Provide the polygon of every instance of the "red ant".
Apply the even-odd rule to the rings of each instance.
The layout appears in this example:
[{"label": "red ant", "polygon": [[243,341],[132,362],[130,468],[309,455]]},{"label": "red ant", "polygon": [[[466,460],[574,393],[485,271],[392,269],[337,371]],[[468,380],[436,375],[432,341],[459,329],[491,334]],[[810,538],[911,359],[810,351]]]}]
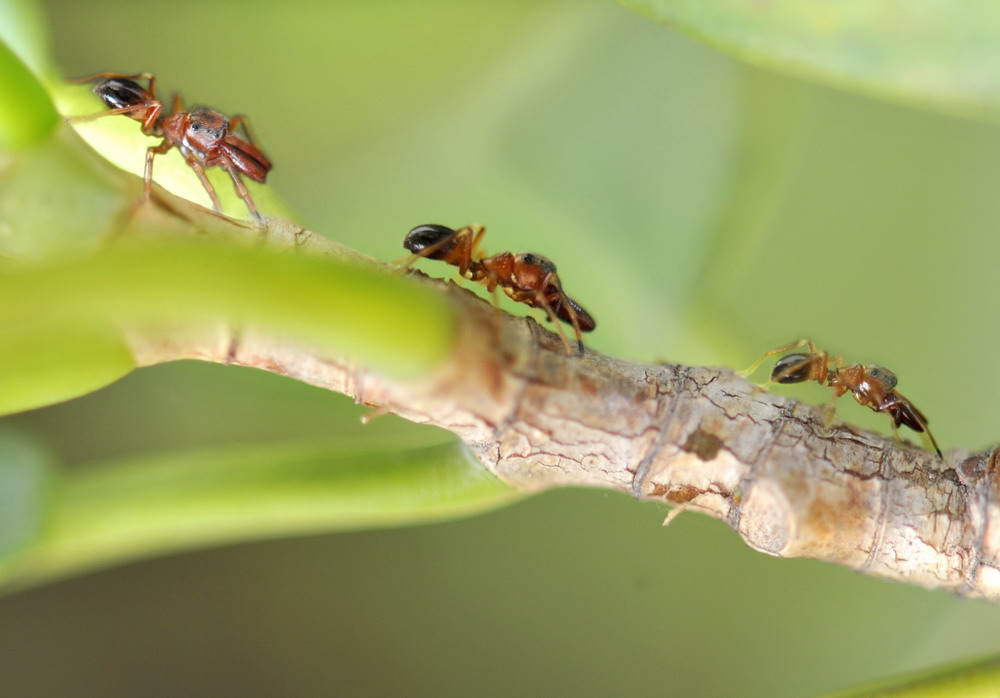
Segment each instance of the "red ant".
[{"label": "red ant", "polygon": [[898,437],[898,426],[904,425],[927,436],[935,452],[942,458],[942,453],[928,427],[928,420],[910,401],[895,390],[898,379],[892,371],[875,364],[855,364],[844,367],[842,357],[833,357],[832,366],[826,351],[819,351],[810,340],[803,339],[794,344],[767,352],[747,371],[741,373],[745,376],[752,374],[764,360],[773,355],[808,346],[809,354],[795,353],[781,357],[772,369],[770,381],[785,384],[814,380],[821,385],[833,388],[834,396],[828,406],[828,415],[832,417],[834,401],[849,391],[859,404],[876,412],[883,412],[892,419],[894,431]]},{"label": "red ant", "polygon": [[[574,326],[579,352],[583,352],[582,332],[590,332],[597,326],[591,315],[563,291],[555,264],[546,258],[532,253],[514,254],[506,251],[486,258],[478,248],[486,229],[480,225],[468,226],[455,230],[442,225],[427,224],[413,228],[406,236],[403,244],[412,254],[405,264],[409,266],[422,257],[440,260],[458,267],[461,277],[484,283],[489,291],[494,294],[499,286],[514,301],[545,309],[551,322],[559,319]],[[557,324],[556,325],[567,352],[571,351],[568,341]]]},{"label": "red ant", "polygon": [[[155,78],[151,73],[127,74],[104,72],[69,82],[78,83],[98,81],[91,90],[110,108],[107,112],[81,117],[70,117],[70,122],[83,122],[115,114],[123,114],[141,123],[142,134],[163,138],[159,145],[147,148],[144,175],[145,188],[142,203],[150,198],[153,158],[176,147],[197,176],[208,193],[217,212],[222,213],[221,204],[213,186],[205,174],[205,168],[218,166],[227,171],[232,179],[236,190],[257,222],[264,222],[239,174],[243,174],[260,183],[264,183],[272,164],[253,142],[246,117],[238,115],[230,119],[221,113],[202,106],[185,113],[180,94],[174,94],[171,114],[164,114],[164,103],[155,97]],[[241,138],[234,133],[242,125],[247,138]],[[135,79],[148,79],[148,88],[143,88]]]}]

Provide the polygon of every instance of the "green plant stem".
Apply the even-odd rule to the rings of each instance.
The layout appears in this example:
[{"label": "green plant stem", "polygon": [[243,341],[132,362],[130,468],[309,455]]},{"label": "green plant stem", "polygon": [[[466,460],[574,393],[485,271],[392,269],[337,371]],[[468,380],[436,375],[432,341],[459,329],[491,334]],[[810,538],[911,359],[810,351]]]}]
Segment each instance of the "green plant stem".
[{"label": "green plant stem", "polygon": [[12,589],[127,561],[234,541],[283,537],[291,535],[389,526],[444,520],[498,507],[522,496],[481,467],[459,442],[445,444],[399,452],[367,452],[330,456],[343,444],[283,445],[189,454],[136,461],[123,461],[79,468],[54,487],[47,521],[38,539],[22,554],[0,567],[0,577]]}]

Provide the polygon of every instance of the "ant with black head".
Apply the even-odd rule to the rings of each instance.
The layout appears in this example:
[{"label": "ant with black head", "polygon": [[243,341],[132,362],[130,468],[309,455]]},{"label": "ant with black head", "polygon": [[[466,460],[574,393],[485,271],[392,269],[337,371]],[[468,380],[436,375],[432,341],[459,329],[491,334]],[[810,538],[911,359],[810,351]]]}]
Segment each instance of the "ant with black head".
[{"label": "ant with black head", "polygon": [[889,415],[898,440],[898,426],[904,425],[926,436],[937,455],[941,457],[942,453],[928,427],[928,421],[921,411],[895,389],[898,379],[892,371],[876,364],[854,364],[845,366],[842,357],[838,356],[831,361],[826,351],[818,350],[811,340],[803,339],[798,342],[766,353],[741,375],[749,376],[770,356],[807,347],[808,353],[792,353],[780,358],[772,369],[769,382],[785,384],[813,381],[833,389],[834,395],[827,409],[828,418],[832,418],[835,401],[849,391],[859,405]]},{"label": "ant with black head", "polygon": [[[205,174],[205,168],[220,167],[230,175],[237,193],[258,222],[264,222],[240,176],[244,175],[257,182],[264,183],[272,164],[254,143],[246,117],[238,115],[230,119],[219,112],[201,106],[185,112],[180,94],[174,94],[171,112],[165,114],[165,104],[155,97],[155,78],[151,73],[128,74],[105,72],[69,81],[75,83],[97,82],[91,90],[110,108],[105,112],[86,116],[70,117],[68,121],[78,123],[120,113],[140,122],[143,135],[163,138],[160,144],[147,148],[144,175],[144,195],[140,204],[150,199],[153,159],[176,147],[197,176],[211,199],[216,212],[222,213],[221,203],[213,186]],[[246,139],[236,135],[236,130],[242,126]],[[135,80],[148,80],[148,86],[144,87]]]},{"label": "ant with black head", "polygon": [[490,293],[495,293],[498,288],[514,301],[545,310],[549,319],[556,327],[569,354],[572,350],[556,319],[573,325],[579,352],[584,353],[581,333],[595,330],[596,323],[590,314],[563,291],[555,263],[539,254],[505,252],[486,257],[478,248],[485,233],[485,227],[478,225],[465,226],[456,230],[442,225],[428,224],[413,228],[406,236],[402,245],[413,254],[403,264],[410,266],[421,258],[440,260],[457,267],[462,277],[485,285]]}]

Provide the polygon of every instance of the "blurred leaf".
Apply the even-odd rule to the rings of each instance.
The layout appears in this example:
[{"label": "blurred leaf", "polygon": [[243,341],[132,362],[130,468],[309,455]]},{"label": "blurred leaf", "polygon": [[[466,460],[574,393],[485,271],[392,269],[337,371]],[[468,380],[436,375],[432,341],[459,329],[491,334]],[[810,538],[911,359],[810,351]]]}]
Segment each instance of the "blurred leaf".
[{"label": "blurred leaf", "polygon": [[18,149],[33,145],[47,138],[58,123],[58,116],[48,95],[37,79],[5,43],[0,40],[0,151]]},{"label": "blurred leaf", "polygon": [[0,165],[0,258],[28,262],[100,250],[120,229],[121,216],[141,195],[142,180],[126,183],[122,176],[116,180],[108,176],[109,172],[117,174],[64,124],[51,140],[16,154]]},{"label": "blurred leaf", "polygon": [[41,579],[136,558],[232,541],[399,525],[459,517],[501,506],[524,496],[492,476],[460,442],[388,453],[375,449],[352,452],[339,443],[268,445],[184,454],[143,460],[128,460],[80,469],[69,478],[44,536],[16,578]]},{"label": "blurred leaf", "polygon": [[36,539],[39,535],[47,497],[48,461],[32,443],[8,430],[0,430],[0,562],[5,562]]},{"label": "blurred leaf", "polygon": [[940,108],[959,113],[996,115],[1000,109],[1000,5],[993,3],[973,3],[942,0],[842,0],[833,3],[825,0],[730,0],[708,3],[697,0],[618,0],[625,5],[757,65],[777,69],[805,79],[817,80],[884,98]]},{"label": "blurred leaf", "polygon": [[[364,357],[365,366],[392,373],[415,375],[443,359],[453,338],[452,313],[444,297],[411,281],[328,258],[290,253],[280,254],[232,245],[179,243],[117,249],[98,256],[35,267],[24,267],[0,272],[0,347],[17,340],[18,325],[59,313],[59,317],[82,326],[101,327],[107,320],[130,326],[141,324],[161,328],[189,327],[208,322],[226,322],[236,327],[246,324],[293,337],[342,356]],[[16,349],[11,349],[8,361],[33,364]]]},{"label": "blurred leaf", "polygon": [[916,676],[901,680],[897,678],[891,682],[836,694],[841,698],[847,698],[905,696],[909,698],[952,698],[960,696],[964,698],[991,697],[1000,695],[1000,658],[994,657],[987,660],[977,660],[921,673]]},{"label": "blurred leaf", "polygon": [[51,68],[51,53],[48,38],[48,27],[39,3],[28,0],[0,0],[0,43],[5,43],[36,75],[41,76],[49,72]]},{"label": "blurred leaf", "polygon": [[132,354],[118,331],[110,327],[80,322],[57,315],[8,324],[0,333],[0,414],[14,413],[63,401],[98,389],[124,376],[134,368]]}]

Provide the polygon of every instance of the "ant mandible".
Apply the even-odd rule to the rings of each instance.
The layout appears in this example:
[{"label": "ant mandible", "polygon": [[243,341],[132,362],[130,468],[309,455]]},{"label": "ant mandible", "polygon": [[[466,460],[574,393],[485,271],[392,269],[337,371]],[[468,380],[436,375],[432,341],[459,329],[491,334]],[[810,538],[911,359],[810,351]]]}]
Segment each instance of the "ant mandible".
[{"label": "ant mandible", "polygon": [[[127,74],[105,72],[70,81],[76,83],[98,81],[91,90],[109,107],[108,111],[92,115],[68,118],[69,122],[84,122],[115,114],[123,114],[141,123],[142,134],[163,138],[160,144],[147,148],[144,175],[144,195],[140,204],[150,198],[153,158],[176,147],[206,189],[216,211],[222,213],[221,204],[214,188],[204,172],[206,168],[219,166],[229,174],[238,193],[255,219],[262,223],[263,219],[253,202],[245,185],[240,177],[241,173],[262,184],[273,165],[253,142],[246,117],[239,115],[229,119],[221,113],[204,107],[185,112],[180,94],[174,95],[171,113],[164,114],[164,103],[155,97],[155,78],[151,73]],[[246,139],[237,136],[235,132],[242,125]],[[136,79],[149,81],[147,89],[136,83]]]},{"label": "ant mandible", "polygon": [[875,364],[856,364],[844,366],[842,356],[833,357],[832,364],[826,351],[818,350],[811,340],[804,339],[794,344],[767,352],[752,366],[741,375],[747,376],[753,373],[767,357],[808,346],[808,353],[794,353],[781,357],[772,369],[770,381],[785,384],[803,382],[813,380],[834,390],[834,396],[828,406],[828,415],[832,416],[833,407],[835,400],[849,391],[860,405],[888,415],[891,419],[898,439],[898,426],[905,425],[918,432],[926,435],[938,456],[942,458],[942,453],[929,429],[927,418],[906,398],[894,389],[898,380],[894,372]]},{"label": "ant mandible", "polygon": [[494,294],[499,287],[513,300],[546,310],[549,320],[555,324],[568,353],[572,348],[555,319],[561,320],[573,326],[579,351],[583,353],[582,332],[590,332],[597,326],[591,315],[563,291],[555,264],[546,258],[534,253],[517,254],[506,252],[487,257],[478,248],[486,231],[482,225],[465,226],[456,230],[442,225],[426,224],[414,228],[406,235],[403,246],[412,253],[404,265],[409,266],[421,258],[436,259],[458,267],[461,277],[484,284]]}]

